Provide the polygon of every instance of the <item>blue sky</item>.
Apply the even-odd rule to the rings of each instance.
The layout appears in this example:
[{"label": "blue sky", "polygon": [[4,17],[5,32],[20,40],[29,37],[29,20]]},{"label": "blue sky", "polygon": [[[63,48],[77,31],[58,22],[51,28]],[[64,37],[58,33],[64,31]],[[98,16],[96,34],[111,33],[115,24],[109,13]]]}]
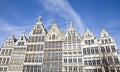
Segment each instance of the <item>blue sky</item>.
[{"label": "blue sky", "polygon": [[109,33],[116,41],[119,49],[120,47],[120,0],[0,0],[0,47],[2,44],[13,30],[17,39],[18,38],[19,38],[24,28],[26,31],[27,36],[35,24],[38,16],[42,16],[44,25],[47,29],[50,27],[53,21],[57,21],[58,25],[61,29],[61,30],[65,31],[69,24],[69,21],[73,20],[73,25],[76,27],[77,31],[83,35],[84,31],[85,33],[86,28],[88,28],[93,32],[95,36],[99,37],[102,28],[105,28]]}]

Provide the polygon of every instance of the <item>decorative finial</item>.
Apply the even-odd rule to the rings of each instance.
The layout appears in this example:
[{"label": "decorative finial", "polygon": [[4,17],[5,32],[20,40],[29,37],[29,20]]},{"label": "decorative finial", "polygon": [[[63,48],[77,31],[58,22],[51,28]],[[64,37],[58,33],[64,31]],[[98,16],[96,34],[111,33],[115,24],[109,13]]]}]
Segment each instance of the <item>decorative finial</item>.
[{"label": "decorative finial", "polygon": [[72,21],[70,21],[70,28],[73,28],[72,23]]},{"label": "decorative finial", "polygon": [[11,34],[11,36],[14,36],[14,31],[12,31]]},{"label": "decorative finial", "polygon": [[54,24],[56,24],[56,21],[51,22]]},{"label": "decorative finial", "polygon": [[41,22],[42,18],[42,16],[39,16],[38,18],[38,22]]},{"label": "decorative finial", "polygon": [[22,37],[23,36],[25,35],[25,29],[23,29]]},{"label": "decorative finial", "polygon": [[70,24],[72,24],[72,21],[70,21]]}]

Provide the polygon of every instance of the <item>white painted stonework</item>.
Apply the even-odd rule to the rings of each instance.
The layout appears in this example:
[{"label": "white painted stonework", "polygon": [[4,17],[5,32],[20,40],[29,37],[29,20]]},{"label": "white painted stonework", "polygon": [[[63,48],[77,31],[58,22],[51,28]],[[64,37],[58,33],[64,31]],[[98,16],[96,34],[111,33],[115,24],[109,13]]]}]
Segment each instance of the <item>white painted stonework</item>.
[{"label": "white painted stonework", "polygon": [[3,44],[0,50],[0,72],[120,72],[120,62],[118,54],[118,49],[115,41],[105,29],[102,29],[101,34],[100,32],[100,36],[98,39],[88,28],[86,31],[84,34],[85,35],[81,35],[77,32],[75,27],[73,26],[72,21],[70,22],[66,32],[62,32],[59,28],[56,22],[53,22],[52,25],[48,31],[44,28],[44,24],[42,22],[42,18],[43,17],[39,16],[37,21],[35,25],[29,34],[29,36],[27,37],[25,36],[25,32],[23,32],[19,39],[17,39],[15,38],[13,33],[10,34],[10,35]]}]

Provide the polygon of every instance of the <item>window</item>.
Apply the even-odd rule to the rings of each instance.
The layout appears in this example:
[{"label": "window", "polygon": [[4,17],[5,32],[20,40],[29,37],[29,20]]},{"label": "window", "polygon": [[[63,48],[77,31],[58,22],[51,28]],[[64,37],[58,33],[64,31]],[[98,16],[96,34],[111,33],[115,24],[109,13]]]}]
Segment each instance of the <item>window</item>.
[{"label": "window", "polygon": [[109,64],[113,64],[112,56],[109,56],[108,59]]},{"label": "window", "polygon": [[73,59],[73,62],[76,63],[77,63],[77,59]]},{"label": "window", "polygon": [[120,67],[116,67],[117,72],[120,72]]},{"label": "window", "polygon": [[5,66],[4,71],[7,71],[7,68]]},{"label": "window", "polygon": [[3,68],[1,66],[0,71],[3,71]]},{"label": "window", "polygon": [[105,41],[106,45],[108,42],[106,38]]},{"label": "window", "polygon": [[91,40],[91,44],[94,44],[94,40]]},{"label": "window", "polygon": [[107,53],[111,51],[110,50],[109,46],[106,46],[106,49]]},{"label": "window", "polygon": [[115,64],[119,64],[119,61],[117,56],[114,57],[114,62]]},{"label": "window", "polygon": [[52,35],[52,40],[55,40],[55,35]]},{"label": "window", "polygon": [[81,67],[79,67],[79,72],[83,72]]},{"label": "window", "polygon": [[0,58],[0,65],[2,62],[2,58]]},{"label": "window", "polygon": [[84,61],[84,65],[88,65],[87,61]]},{"label": "window", "polygon": [[91,54],[94,54],[94,48],[92,46],[91,50]]},{"label": "window", "polygon": [[86,54],[86,48],[83,48],[83,54]]},{"label": "window", "polygon": [[72,63],[72,59],[69,59],[69,63]]},{"label": "window", "polygon": [[42,34],[42,30],[39,30],[39,34]]},{"label": "window", "polygon": [[72,71],[72,67],[69,67],[69,71]]},{"label": "window", "polygon": [[88,61],[89,66],[92,66],[92,62],[93,61],[89,60]]},{"label": "window", "polygon": [[74,70],[76,72],[77,71],[77,67],[75,65]]},{"label": "window", "polygon": [[97,65],[100,65],[100,60],[98,58],[97,63]]},{"label": "window", "polygon": [[111,69],[111,72],[115,72],[115,68],[113,67],[109,68]]},{"label": "window", "polygon": [[100,69],[98,69],[98,72],[102,72],[102,70]]},{"label": "window", "polygon": [[88,40],[85,40],[85,44],[88,44],[87,41]]},{"label": "window", "polygon": [[64,63],[67,63],[67,59],[64,59]]},{"label": "window", "polygon": [[6,64],[10,64],[9,63],[10,58],[7,58],[6,63]]},{"label": "window", "polygon": [[87,48],[87,54],[90,54],[90,48]]},{"label": "window", "polygon": [[101,42],[102,40],[102,44],[104,44],[104,40],[102,38]]},{"label": "window", "polygon": [[88,41],[88,45],[90,45],[91,44],[89,39]]},{"label": "window", "polygon": [[79,57],[78,62],[82,62],[82,59],[80,58]]},{"label": "window", "polygon": [[67,71],[67,67],[64,67],[65,71]]},{"label": "window", "polygon": [[98,52],[99,54],[98,47],[95,47],[95,51],[96,55]]},{"label": "window", "polygon": [[94,69],[94,72],[97,72],[97,69]]},{"label": "window", "polygon": [[108,39],[109,43],[111,43],[111,39],[110,38]]},{"label": "window", "polygon": [[117,51],[115,50],[115,46],[113,46],[115,45],[111,46],[112,53],[113,52]]},{"label": "window", "polygon": [[105,51],[104,47],[101,47],[101,52],[104,53],[105,53]]},{"label": "window", "polygon": [[94,67],[96,64],[96,60],[92,60]]},{"label": "window", "polygon": [[5,49],[2,49],[1,55],[4,55],[5,53]]}]

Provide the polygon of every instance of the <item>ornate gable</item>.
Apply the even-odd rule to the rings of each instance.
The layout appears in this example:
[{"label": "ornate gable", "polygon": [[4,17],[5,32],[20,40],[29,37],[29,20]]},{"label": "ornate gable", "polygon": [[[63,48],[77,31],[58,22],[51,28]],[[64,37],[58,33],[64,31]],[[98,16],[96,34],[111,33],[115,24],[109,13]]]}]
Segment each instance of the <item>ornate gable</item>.
[{"label": "ornate gable", "polygon": [[78,35],[75,29],[72,24],[72,21],[70,21],[70,23],[69,28],[68,28],[66,33],[65,36],[65,40],[68,41],[80,41],[80,35]]},{"label": "ornate gable", "polygon": [[30,33],[30,35],[45,35],[46,34],[46,30],[43,25],[42,22],[42,18],[43,17],[39,16],[37,21],[36,25],[35,25]]},{"label": "ornate gable", "polygon": [[109,37],[110,36],[108,32],[104,29],[102,29],[100,37]]},{"label": "ornate gable", "polygon": [[100,36],[100,43],[105,44],[111,43],[112,42],[116,42],[114,40],[105,29],[102,29]]},{"label": "ornate gable", "polygon": [[48,31],[47,36],[47,40],[61,40],[62,38],[63,33],[61,32],[56,23],[57,22],[53,22],[52,26],[51,27]]},{"label": "ornate gable", "polygon": [[25,31],[24,30],[22,34],[16,43],[15,45],[22,46],[23,44],[23,47],[26,43],[28,39],[27,38],[25,35]]},{"label": "ornate gable", "polygon": [[87,29],[84,35],[84,38],[95,38],[95,37],[92,32],[88,29]]},{"label": "ornate gable", "polygon": [[15,45],[14,44],[17,40],[14,36],[14,34],[12,33],[8,36],[7,40],[3,43],[3,46],[7,45],[7,46],[11,45]]}]

